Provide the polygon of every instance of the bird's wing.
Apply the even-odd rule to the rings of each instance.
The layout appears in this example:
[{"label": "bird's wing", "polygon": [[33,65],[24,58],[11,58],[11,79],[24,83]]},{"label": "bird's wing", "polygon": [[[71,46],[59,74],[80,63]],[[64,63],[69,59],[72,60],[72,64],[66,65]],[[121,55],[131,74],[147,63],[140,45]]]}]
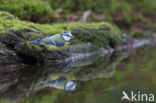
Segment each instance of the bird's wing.
[{"label": "bird's wing", "polygon": [[65,45],[65,42],[60,35],[61,34],[57,34],[49,38],[53,39],[56,45],[55,46],[61,47]]},{"label": "bird's wing", "polygon": [[56,45],[55,41],[51,38],[47,37],[49,38],[43,38],[41,41],[41,43],[49,44]]},{"label": "bird's wing", "polygon": [[56,47],[61,47],[65,45],[65,41],[61,38],[60,34],[56,34],[56,35],[50,37],[44,38],[41,40],[41,44],[42,43],[58,46]]}]

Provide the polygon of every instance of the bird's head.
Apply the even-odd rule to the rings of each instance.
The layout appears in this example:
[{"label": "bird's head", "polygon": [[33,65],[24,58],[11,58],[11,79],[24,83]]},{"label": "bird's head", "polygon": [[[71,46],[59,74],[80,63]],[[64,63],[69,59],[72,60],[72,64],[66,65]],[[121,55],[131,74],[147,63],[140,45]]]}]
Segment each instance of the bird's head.
[{"label": "bird's head", "polygon": [[77,83],[73,81],[69,81],[65,84],[64,89],[66,91],[73,91],[76,87]]},{"label": "bird's head", "polygon": [[63,32],[62,31],[61,36],[63,39],[64,40],[67,42],[70,42],[71,41],[73,37],[71,33],[69,32]]}]

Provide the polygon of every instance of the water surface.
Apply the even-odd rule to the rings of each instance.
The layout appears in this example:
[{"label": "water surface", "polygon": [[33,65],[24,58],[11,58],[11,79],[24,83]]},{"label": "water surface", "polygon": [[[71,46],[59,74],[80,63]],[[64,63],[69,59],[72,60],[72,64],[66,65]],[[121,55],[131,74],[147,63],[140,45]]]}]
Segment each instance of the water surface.
[{"label": "water surface", "polygon": [[[13,102],[28,103],[120,103],[122,96],[122,91],[126,91],[128,94],[132,91],[136,92],[140,91],[142,93],[148,93],[146,94],[152,93],[156,95],[156,48],[152,46],[145,46],[147,47],[140,48],[136,50],[110,54],[105,57],[100,57],[96,56],[82,59],[82,60],[71,63],[55,63],[49,67],[41,67],[34,66],[36,67],[15,67],[20,69],[17,70],[12,69],[9,71],[4,68],[4,71],[1,71],[0,76],[1,81],[0,84],[0,102],[5,103]],[[60,86],[50,87],[46,85],[39,86],[38,84],[43,83],[47,83],[50,81],[57,81],[60,77],[64,77],[66,81],[74,81],[76,84],[75,89],[71,90],[73,91],[64,90],[64,85],[67,83],[62,82]],[[124,103],[128,103],[126,100]]]}]

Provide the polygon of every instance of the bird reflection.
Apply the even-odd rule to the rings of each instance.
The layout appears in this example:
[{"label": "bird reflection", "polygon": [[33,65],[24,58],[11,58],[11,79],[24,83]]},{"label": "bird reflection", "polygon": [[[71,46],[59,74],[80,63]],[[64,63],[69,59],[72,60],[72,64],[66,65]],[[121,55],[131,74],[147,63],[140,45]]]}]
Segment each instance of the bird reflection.
[{"label": "bird reflection", "polygon": [[58,79],[44,83],[45,82],[39,83],[38,82],[37,86],[44,86],[53,87],[59,89],[61,89],[67,91],[71,91],[75,90],[77,83],[75,81],[71,80],[67,80],[67,78],[63,77],[59,77]]}]

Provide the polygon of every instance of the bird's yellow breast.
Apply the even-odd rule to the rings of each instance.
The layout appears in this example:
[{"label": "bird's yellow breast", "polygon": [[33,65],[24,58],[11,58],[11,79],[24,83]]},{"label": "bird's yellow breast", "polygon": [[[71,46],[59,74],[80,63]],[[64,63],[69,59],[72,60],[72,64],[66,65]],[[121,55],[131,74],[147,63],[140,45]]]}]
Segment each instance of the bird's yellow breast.
[{"label": "bird's yellow breast", "polygon": [[44,44],[45,43],[41,44],[49,51],[57,51],[62,50],[67,47],[70,43],[71,42],[65,42],[64,46],[60,47],[54,46],[56,45]]}]

